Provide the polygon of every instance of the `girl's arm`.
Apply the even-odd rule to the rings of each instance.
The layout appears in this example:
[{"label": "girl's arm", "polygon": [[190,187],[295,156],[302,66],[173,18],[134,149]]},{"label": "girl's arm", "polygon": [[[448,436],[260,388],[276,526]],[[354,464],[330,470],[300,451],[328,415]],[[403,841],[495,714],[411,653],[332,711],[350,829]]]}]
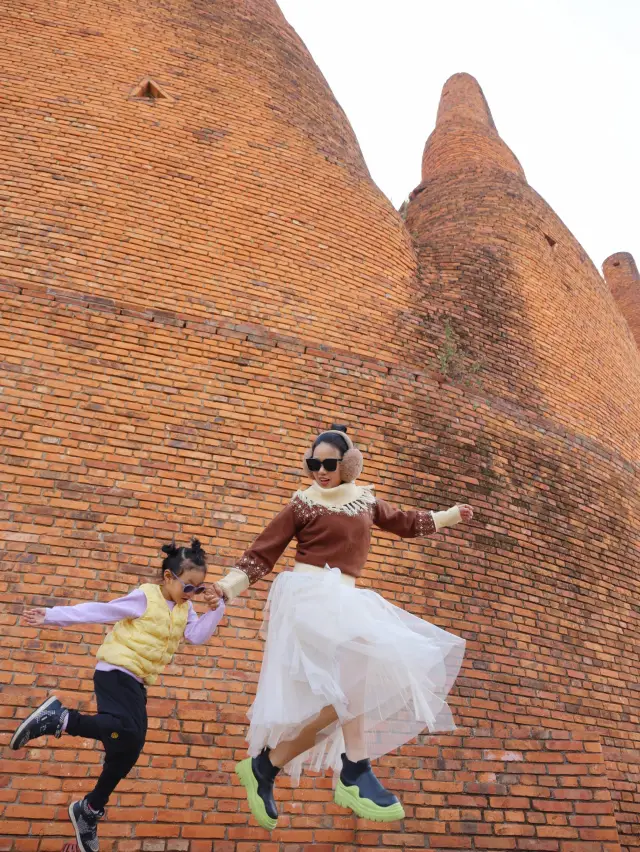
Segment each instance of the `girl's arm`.
[{"label": "girl's arm", "polygon": [[225,612],[225,605],[223,601],[220,601],[217,606],[199,618],[190,601],[189,606],[189,611],[184,636],[187,641],[192,644],[205,644],[213,635]]},{"label": "girl's arm", "polygon": [[147,599],[142,589],[136,589],[127,595],[110,602],[88,602],[70,606],[57,606],[50,608],[39,608],[27,610],[23,613],[23,621],[31,625],[50,624],[64,627],[79,624],[85,624],[89,623],[102,624],[114,623],[126,618],[139,618],[145,613],[147,606]]},{"label": "girl's arm", "polygon": [[223,579],[215,584],[216,589],[220,591],[226,601],[230,601],[250,586],[269,573],[297,532],[294,510],[291,502],[273,519],[263,532],[255,540],[252,545]]},{"label": "girl's arm", "polygon": [[423,537],[431,535],[446,527],[452,526],[462,521],[469,521],[473,516],[473,511],[471,507],[466,505],[456,505],[445,511],[435,512],[424,510],[417,510],[401,511],[383,500],[378,499],[375,504],[374,515],[374,524],[381,529],[395,534],[403,538]]}]

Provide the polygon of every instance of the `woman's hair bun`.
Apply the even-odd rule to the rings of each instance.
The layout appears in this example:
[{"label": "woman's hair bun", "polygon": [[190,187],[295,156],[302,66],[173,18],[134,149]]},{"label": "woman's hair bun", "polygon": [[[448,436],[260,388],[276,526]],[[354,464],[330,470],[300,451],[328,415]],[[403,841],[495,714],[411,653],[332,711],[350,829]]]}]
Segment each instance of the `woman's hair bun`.
[{"label": "woman's hair bun", "polygon": [[331,430],[341,432],[346,434],[348,430],[346,425],[338,424],[332,424],[331,426]]},{"label": "woman's hair bun", "polygon": [[174,556],[178,553],[179,549],[176,545],[175,539],[171,544],[163,545],[162,547],[162,551],[169,556]]}]

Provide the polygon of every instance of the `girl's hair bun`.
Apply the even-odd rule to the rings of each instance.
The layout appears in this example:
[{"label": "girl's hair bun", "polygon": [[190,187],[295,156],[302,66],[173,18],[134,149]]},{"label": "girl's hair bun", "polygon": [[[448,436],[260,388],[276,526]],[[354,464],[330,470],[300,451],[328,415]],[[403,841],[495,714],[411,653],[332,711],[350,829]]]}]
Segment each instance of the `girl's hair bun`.
[{"label": "girl's hair bun", "polygon": [[338,424],[332,424],[331,426],[331,430],[341,432],[346,434],[348,430],[346,425]]},{"label": "girl's hair bun", "polygon": [[177,555],[179,549],[176,545],[175,539],[171,544],[167,544],[162,546],[162,551],[170,557]]}]

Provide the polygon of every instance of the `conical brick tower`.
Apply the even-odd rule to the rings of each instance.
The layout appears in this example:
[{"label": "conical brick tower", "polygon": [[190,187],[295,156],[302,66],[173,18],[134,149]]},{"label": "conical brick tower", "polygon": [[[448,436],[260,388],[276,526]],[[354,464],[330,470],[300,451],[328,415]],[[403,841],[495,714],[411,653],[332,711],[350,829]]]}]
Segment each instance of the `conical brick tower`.
[{"label": "conical brick tower", "polygon": [[[469,724],[480,717],[507,725],[537,725],[545,736],[564,738],[564,730],[598,732],[605,764],[603,797],[613,796],[621,848],[636,847],[640,773],[636,674],[638,647],[638,466],[640,438],[640,356],[610,291],[566,226],[527,183],[522,168],[498,134],[483,94],[474,78],[460,73],[445,84],[436,127],[425,147],[422,180],[404,214],[416,248],[420,271],[419,321],[425,337],[440,342],[436,375],[443,387],[440,397],[416,411],[416,428],[430,434],[441,423],[435,470],[451,489],[456,479],[478,493],[488,524],[474,538],[474,551],[461,548],[449,591],[460,591],[460,609],[474,635],[469,650],[473,669],[460,691],[469,701],[459,714]],[[617,842],[611,823],[593,819],[591,843]],[[569,812],[564,793],[550,793],[548,811]],[[521,842],[541,842],[547,831],[528,825]],[[576,818],[566,817],[568,848],[579,841]],[[536,782],[544,786],[559,767],[547,766]]]},{"label": "conical brick tower", "polygon": [[621,311],[627,320],[630,329],[637,343],[640,344],[640,274],[633,257],[630,253],[621,252],[611,256],[603,263],[603,272],[605,279],[609,285]]},{"label": "conical brick tower", "polygon": [[[367,453],[366,477],[397,504],[439,506],[464,497],[478,507],[477,525],[426,543],[377,538],[363,582],[411,610],[468,638],[468,656],[452,701],[461,729],[455,736],[421,740],[384,761],[379,771],[402,796],[409,816],[401,828],[357,823],[331,803],[331,779],[308,776],[298,790],[281,789],[282,828],[270,838],[251,823],[231,769],[244,750],[245,715],[255,689],[262,647],[258,629],[268,583],[262,583],[230,610],[222,630],[206,648],[186,645],[149,695],[150,735],[139,765],[115,795],[101,847],[122,852],[156,849],[188,852],[406,847],[438,849],[566,848],[576,852],[631,847],[638,798],[637,567],[638,356],[611,294],[566,229],[526,183],[521,168],[497,135],[480,89],[465,75],[450,81],[425,158],[425,179],[407,210],[406,227],[370,180],[351,129],[318,70],[272,0],[187,0],[109,5],[31,0],[7,5],[2,25],[13,37],[2,49],[7,92],[0,146],[8,178],[4,188],[1,443],[4,632],[0,648],[5,743],[24,711],[52,691],[76,706],[91,707],[91,671],[103,628],[34,631],[17,623],[24,603],[43,606],[114,597],[158,572],[160,544],[198,532],[211,556],[212,574],[228,566],[299,483],[300,450],[319,426],[342,419]],[[92,744],[66,738],[3,758],[0,834],[3,850],[59,850],[70,837],[65,806],[97,773],[99,752]]]}]

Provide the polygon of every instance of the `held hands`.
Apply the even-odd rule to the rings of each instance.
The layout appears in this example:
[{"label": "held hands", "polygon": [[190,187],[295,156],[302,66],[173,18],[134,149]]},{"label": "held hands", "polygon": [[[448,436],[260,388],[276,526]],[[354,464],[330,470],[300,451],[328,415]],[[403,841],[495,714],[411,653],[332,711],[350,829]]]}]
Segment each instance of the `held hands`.
[{"label": "held hands", "polygon": [[204,593],[204,597],[205,601],[211,610],[217,609],[220,603],[224,601],[224,595],[221,589],[217,583],[208,586],[207,587]]},{"label": "held hands", "polygon": [[22,614],[22,622],[30,626],[37,626],[45,623],[45,619],[46,609],[44,608],[25,609]]},{"label": "held hands", "polygon": [[474,514],[473,509],[470,505],[464,504],[458,504],[458,508],[460,513],[461,519],[464,523],[472,520]]}]

